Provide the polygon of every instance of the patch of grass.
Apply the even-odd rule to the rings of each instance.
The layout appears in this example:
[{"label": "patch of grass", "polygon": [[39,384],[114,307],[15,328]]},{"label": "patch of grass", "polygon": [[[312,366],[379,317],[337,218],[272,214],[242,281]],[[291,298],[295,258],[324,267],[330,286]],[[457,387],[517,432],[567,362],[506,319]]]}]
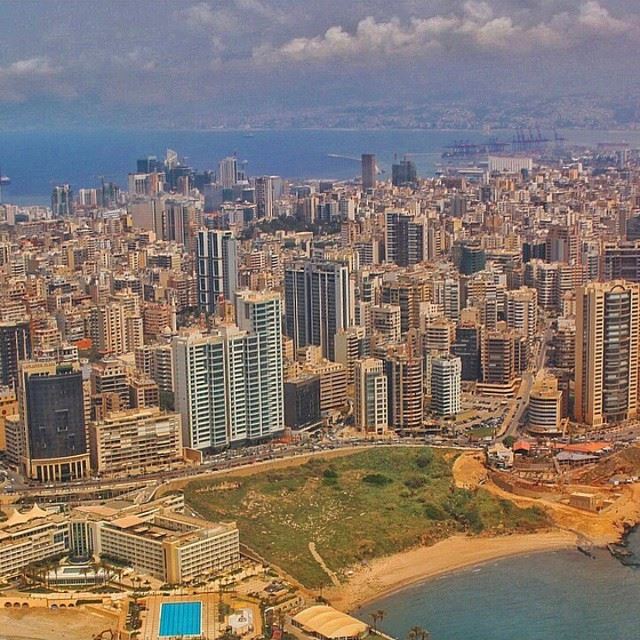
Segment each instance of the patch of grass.
[{"label": "patch of grass", "polygon": [[482,427],[476,427],[470,430],[469,433],[470,437],[477,439],[482,439],[488,437],[493,437],[497,430],[496,428],[487,426]]},{"label": "patch of grass", "polygon": [[457,454],[445,451],[411,447],[394,447],[369,450],[329,461],[316,458],[304,465],[260,473],[247,477],[230,476],[226,479],[238,486],[225,492],[202,491],[205,487],[218,483],[220,479],[192,481],[185,489],[185,499],[195,510],[211,520],[234,520],[238,523],[242,542],[310,587],[329,584],[328,578],[308,550],[309,542],[315,542],[317,550],[331,569],[340,572],[361,561],[397,552],[418,544],[432,544],[457,532],[506,532],[534,530],[547,522],[543,512],[533,509],[523,510],[482,490],[473,492],[454,488],[451,466]]}]

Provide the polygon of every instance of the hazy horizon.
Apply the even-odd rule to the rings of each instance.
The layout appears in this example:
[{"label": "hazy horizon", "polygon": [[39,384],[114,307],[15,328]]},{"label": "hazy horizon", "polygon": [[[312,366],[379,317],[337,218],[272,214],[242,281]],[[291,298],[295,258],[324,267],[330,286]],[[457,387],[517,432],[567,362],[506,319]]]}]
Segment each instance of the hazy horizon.
[{"label": "hazy horizon", "polygon": [[217,0],[174,3],[167,0],[107,3],[90,0],[40,3],[30,0],[19,2],[0,1],[4,18],[0,27],[3,45],[0,60],[0,121],[4,127],[34,126],[97,126],[146,125],[192,127],[295,124],[303,127],[325,122],[331,127],[361,122],[366,126],[435,126],[454,109],[453,123],[514,125],[521,118],[562,126],[561,113],[573,109],[569,125],[600,126],[635,121],[639,78],[634,54],[640,40],[640,7],[629,0],[399,0],[391,5],[380,0],[306,2],[290,0]]}]

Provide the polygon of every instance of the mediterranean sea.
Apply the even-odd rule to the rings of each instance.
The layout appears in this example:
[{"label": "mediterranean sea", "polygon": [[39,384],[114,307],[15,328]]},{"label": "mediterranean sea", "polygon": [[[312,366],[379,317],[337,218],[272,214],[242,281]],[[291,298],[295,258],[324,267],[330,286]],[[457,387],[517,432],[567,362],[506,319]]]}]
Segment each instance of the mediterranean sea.
[{"label": "mediterranean sea", "polygon": [[[359,157],[361,153],[376,153],[380,170],[389,175],[395,155],[411,154],[421,176],[433,175],[443,147],[456,141],[478,142],[487,140],[488,136],[480,131],[394,130],[268,130],[242,131],[220,130],[209,131],[99,130],[34,130],[0,132],[0,171],[11,178],[11,185],[2,189],[3,201],[19,204],[48,204],[52,185],[69,182],[75,190],[97,186],[102,176],[126,189],[126,174],[135,170],[137,159],[149,155],[163,156],[167,147],[176,150],[193,168],[215,170],[220,159],[235,152],[240,161],[246,161],[248,175],[279,175],[292,179],[318,178],[339,180],[352,178],[360,173]],[[562,131],[569,143],[592,144],[604,141],[640,143],[640,132]],[[508,142],[514,133],[510,131],[495,131],[491,135]]]},{"label": "mediterranean sea", "polygon": [[[385,612],[380,629],[399,639],[404,640],[412,627],[419,626],[431,632],[431,640],[630,640],[640,638],[638,615],[640,608],[640,569],[624,566],[606,551],[597,549],[594,560],[577,551],[548,552],[506,559],[459,572],[410,587],[357,610],[354,614],[364,621],[371,622],[369,613],[380,610]],[[629,548],[637,554],[640,550],[640,534],[636,531],[629,536]]]}]

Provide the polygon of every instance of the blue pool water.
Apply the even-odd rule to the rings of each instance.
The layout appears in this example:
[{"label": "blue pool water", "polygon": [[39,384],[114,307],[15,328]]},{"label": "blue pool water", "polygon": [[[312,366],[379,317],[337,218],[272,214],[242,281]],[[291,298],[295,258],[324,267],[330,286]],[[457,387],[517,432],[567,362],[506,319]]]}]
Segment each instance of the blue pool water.
[{"label": "blue pool water", "polygon": [[202,604],[199,602],[182,602],[178,603],[165,603],[161,604],[159,637],[200,636],[202,631],[201,624],[201,614]]}]

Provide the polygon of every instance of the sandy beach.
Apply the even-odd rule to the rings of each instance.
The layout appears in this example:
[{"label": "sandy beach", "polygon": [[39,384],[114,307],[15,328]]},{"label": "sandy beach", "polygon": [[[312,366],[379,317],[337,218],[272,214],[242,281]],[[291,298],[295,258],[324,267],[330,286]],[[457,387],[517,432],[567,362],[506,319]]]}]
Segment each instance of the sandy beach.
[{"label": "sandy beach", "polygon": [[497,559],[530,553],[572,548],[576,545],[576,535],[565,531],[553,530],[546,532],[531,534],[519,534],[491,537],[454,536],[429,547],[421,547],[371,561],[368,566],[356,570],[349,580],[340,586],[325,590],[323,594],[333,606],[344,611],[353,611],[364,604],[419,582],[459,570],[479,565]]}]

